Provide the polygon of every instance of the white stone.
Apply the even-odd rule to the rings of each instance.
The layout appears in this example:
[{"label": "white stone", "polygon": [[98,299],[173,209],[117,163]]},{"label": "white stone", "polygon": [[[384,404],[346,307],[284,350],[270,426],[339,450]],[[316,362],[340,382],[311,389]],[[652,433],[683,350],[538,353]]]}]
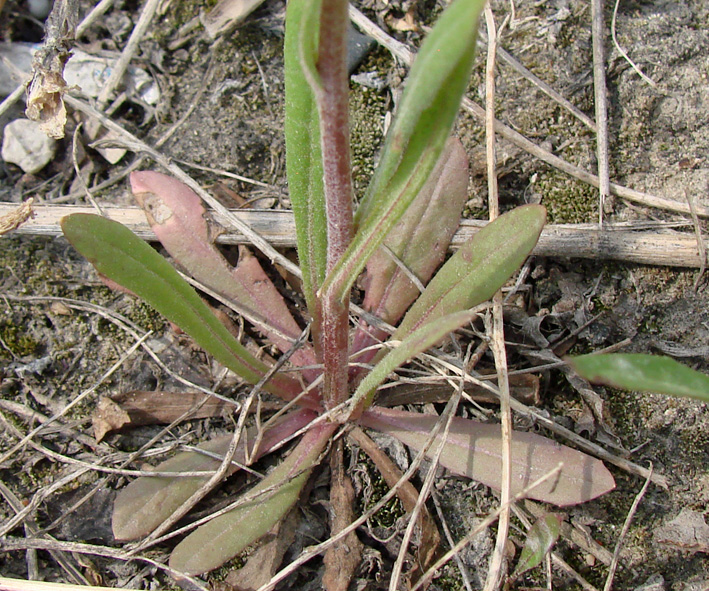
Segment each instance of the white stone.
[{"label": "white stone", "polygon": [[24,172],[32,174],[37,173],[49,163],[54,156],[56,147],[56,141],[48,137],[40,131],[38,123],[25,119],[16,119],[5,126],[2,147],[2,157],[4,161],[19,166]]}]

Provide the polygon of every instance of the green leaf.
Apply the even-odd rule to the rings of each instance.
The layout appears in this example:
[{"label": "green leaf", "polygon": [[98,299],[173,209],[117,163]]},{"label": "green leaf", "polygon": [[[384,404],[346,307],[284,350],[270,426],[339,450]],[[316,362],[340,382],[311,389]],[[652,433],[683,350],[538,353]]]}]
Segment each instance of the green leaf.
[{"label": "green leaf", "polygon": [[188,536],[174,549],[169,562],[171,568],[190,575],[198,575],[217,568],[263,536],[280,520],[297,501],[312,469],[318,460],[336,426],[331,423],[320,423],[310,429],[289,456],[248,493],[248,500],[234,509],[201,526]]},{"label": "green leaf", "polygon": [[592,382],[628,390],[641,391],[696,398],[709,403],[709,376],[691,369],[668,357],[643,354],[600,354],[575,357],[568,360],[574,369],[584,378]]},{"label": "green leaf", "polygon": [[560,534],[561,524],[561,519],[558,514],[548,513],[538,519],[528,531],[524,546],[513,574],[513,576],[518,576],[529,570],[538,566],[557,541]]},{"label": "green leaf", "polygon": [[[196,343],[221,363],[250,383],[255,384],[265,375],[269,368],[246,350],[214,315],[196,292],[165,259],[146,243],[121,224],[92,214],[73,214],[62,218],[61,225],[65,236],[74,247],[93,264],[97,271],[140,297],[168,319],[179,326],[194,339]],[[292,398],[300,392],[301,388],[295,381],[277,374],[264,386],[267,390],[286,398]]]},{"label": "green leaf", "polygon": [[[147,476],[138,478],[119,491],[114,503],[112,518],[112,529],[116,540],[133,540],[147,535],[159,526],[199,489],[210,477],[154,477]],[[217,469],[232,440],[230,435],[201,444],[196,448],[209,453],[209,455],[195,451],[181,452],[156,466],[153,471],[182,473],[198,471],[213,471]],[[258,450],[250,450],[255,460],[270,452],[276,445],[310,423],[316,416],[312,411],[296,410],[283,418],[272,427],[264,431]],[[248,430],[241,438],[233,459],[235,463],[243,464],[246,460],[246,443],[255,441],[257,431],[255,427]],[[226,476],[235,473],[239,468],[232,464]]]},{"label": "green leaf", "polygon": [[468,311],[463,311],[441,317],[437,322],[428,324],[413,332],[386,354],[364,378],[351,398],[353,408],[362,402],[364,410],[371,406],[377,389],[393,371],[416,355],[432,347],[447,335],[471,320],[475,314]]},{"label": "green leaf", "polygon": [[378,167],[371,184],[356,214],[357,231],[351,244],[327,278],[322,288],[323,292],[333,289],[334,296],[343,299],[369,259],[427,181],[444,147],[459,109],[461,99],[467,87],[473,63],[476,41],[478,17],[484,5],[483,0],[456,0],[444,12],[422,45],[408,78],[397,116],[389,131]]},{"label": "green leaf", "polygon": [[287,5],[285,46],[284,50],[286,103],[285,108],[286,161],[290,201],[295,216],[299,262],[303,275],[304,293],[311,313],[316,313],[315,295],[325,276],[327,252],[327,228],[325,214],[322,155],[320,141],[320,125],[316,97],[310,82],[317,74],[315,67],[318,49],[320,0],[290,0]]},{"label": "green leaf", "polygon": [[448,313],[463,309],[468,309],[488,300],[519,268],[536,244],[546,219],[545,209],[537,204],[519,207],[501,216],[480,230],[454,254],[434,277],[403,319],[393,338],[401,338],[422,324],[433,321]]},{"label": "green leaf", "polygon": [[[515,495],[552,470],[561,462],[563,466],[557,478],[546,481],[529,493],[528,497],[562,506],[586,502],[613,489],[615,485],[612,475],[599,460],[539,435],[513,431],[511,445],[511,494]],[[499,425],[481,423],[458,417],[454,417],[440,457],[440,465],[454,472],[499,490],[501,485],[502,445]],[[417,451],[424,448],[439,417],[412,412],[375,407],[365,412],[359,420],[362,425],[390,435]],[[439,433],[426,454],[430,457],[441,439],[443,433]]]}]

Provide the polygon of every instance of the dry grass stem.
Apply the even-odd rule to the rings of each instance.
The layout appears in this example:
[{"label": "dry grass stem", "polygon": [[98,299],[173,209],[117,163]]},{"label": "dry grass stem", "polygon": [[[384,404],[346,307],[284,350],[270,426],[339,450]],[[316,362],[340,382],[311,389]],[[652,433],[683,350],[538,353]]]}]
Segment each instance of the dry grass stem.
[{"label": "dry grass stem", "polygon": [[[298,343],[287,351],[268,371],[251,390],[248,396],[241,406],[239,417],[231,441],[219,467],[201,487],[185,501],[158,527],[154,530],[137,546],[132,550],[137,552],[147,547],[169,530],[223,480],[230,467],[238,446],[245,433],[246,420],[252,407],[263,387],[279,370],[288,360],[294,351],[298,349]],[[253,458],[249,452],[247,441],[246,450],[246,464],[253,463]]]},{"label": "dry grass stem", "polygon": [[[431,497],[433,501],[437,516],[439,520],[448,544],[452,547],[456,544],[455,543],[439,500],[436,491],[432,489],[431,493]],[[470,575],[467,567],[459,555],[457,553],[454,558],[464,584],[467,591],[473,591],[473,588]]]},{"label": "dry grass stem", "polygon": [[[540,239],[532,254],[536,256],[581,258],[595,260],[614,260],[635,263],[682,268],[700,268],[704,261],[697,251],[696,237],[691,234],[672,231],[674,227],[690,225],[687,221],[658,223],[629,223],[605,224],[602,229],[596,224],[550,224],[543,229]],[[229,210],[232,216],[251,228],[275,247],[289,248],[295,246],[295,230],[292,212],[284,210]],[[38,205],[33,206],[34,218],[28,219],[13,232],[18,234],[52,236],[60,235],[59,219],[73,213],[91,213],[93,208],[68,205]],[[141,209],[134,207],[123,208],[103,207],[105,216],[127,225],[141,238],[152,241],[156,239]],[[488,222],[481,220],[463,220],[451,243],[452,250],[458,248]],[[249,236],[232,228],[217,237],[219,244],[251,244]],[[14,205],[0,204],[0,217],[15,210]],[[214,214],[215,221],[226,228],[230,222],[218,214]],[[356,307],[352,306],[359,316],[364,313]]]},{"label": "dry grass stem", "polygon": [[[491,558],[484,589],[490,591],[499,588],[505,568],[505,559],[510,519],[511,441],[512,421],[509,401],[510,397],[507,361],[504,337],[503,304],[502,292],[498,291],[493,297],[491,330],[486,331],[490,334],[490,347],[493,353],[498,380],[501,426],[501,480],[500,503],[504,509],[500,512],[495,547]],[[489,218],[492,223],[500,214],[496,162],[495,131],[495,74],[498,37],[493,13],[488,2],[484,12],[488,36],[486,70],[486,107],[485,130]],[[504,29],[505,22],[500,29]]]},{"label": "dry grass stem", "polygon": [[[132,556],[126,552],[117,550],[109,547],[82,543],[58,541],[50,539],[32,538],[18,538],[7,536],[0,539],[0,548],[7,551],[12,550],[40,549],[49,551],[54,550],[79,554],[99,556],[123,561],[130,560],[135,560],[147,563],[163,571],[177,579],[184,581],[200,591],[209,591],[209,588],[196,578],[174,570],[157,560],[144,556]],[[48,587],[46,589],[62,591],[68,589],[93,590],[106,588],[93,586],[86,587],[49,583],[38,583],[42,585],[55,585]],[[0,577],[0,588],[4,590],[9,589],[19,589],[31,591],[36,591],[37,587],[15,587],[9,586],[17,584],[18,579],[8,579]],[[19,581],[33,585],[38,585],[36,581]]]},{"label": "dry grass stem", "polygon": [[[646,478],[650,478],[652,482],[663,488],[667,489],[669,485],[667,478],[655,472],[651,474],[648,469],[624,458],[611,453],[604,448],[582,437],[571,430],[564,427],[532,408],[512,398],[510,402],[511,409],[526,416],[533,418],[535,422],[571,442],[579,448],[628,472]],[[495,386],[477,376],[467,372],[456,365],[434,356],[424,355],[423,357],[429,359],[432,363],[440,365],[451,372],[464,377],[466,381],[479,386],[498,396],[499,392]]]},{"label": "dry grass stem", "polygon": [[138,45],[151,25],[161,0],[147,0],[141,12],[139,19],[134,28],[119,58],[112,67],[110,76],[103,86],[96,100],[98,110],[103,110],[114,91],[122,81],[130,63],[138,49]]},{"label": "dry grass stem", "polygon": [[[72,557],[63,552],[51,550],[50,554],[68,576],[72,580],[80,585],[89,584],[89,582],[82,574]],[[0,481],[0,493],[7,503],[15,513],[19,513],[23,507],[22,502],[4,483]],[[28,549],[27,552],[28,571],[30,579],[39,580],[39,576],[36,552],[36,549]],[[38,534],[39,528],[36,522],[33,518],[28,517],[24,522],[25,536],[30,537]],[[45,534],[42,536],[51,539],[55,539]]]},{"label": "dry grass stem", "polygon": [[273,262],[277,262],[282,267],[297,277],[301,276],[300,268],[279,252],[266,240],[231,212],[167,157],[152,148],[99,111],[80,99],[67,95],[65,99],[66,103],[73,108],[95,119],[119,137],[127,149],[148,154],[160,165],[188,186],[225,219],[229,225],[248,237],[249,242]]},{"label": "dry grass stem", "polygon": [[[542,80],[527,68],[513,56],[498,45],[497,50],[497,56],[511,67],[519,74],[530,82],[557,103],[568,111],[592,131],[596,133],[596,125],[594,121],[548,84]],[[479,32],[481,44],[483,47],[487,40],[484,31]]]},{"label": "dry grass stem", "polygon": [[354,521],[335,535],[324,541],[305,550],[287,566],[277,573],[268,584],[262,586],[256,591],[272,591],[277,584],[295,572],[303,564],[324,552],[370,519],[391,500],[419,468],[434,441],[443,426],[445,417],[441,416],[432,430],[426,443],[418,452],[407,469],[398,482],[391,485],[389,491],[376,503]]},{"label": "dry grass stem", "polygon": [[629,56],[617,40],[617,31],[616,27],[618,8],[621,0],[615,0],[611,24],[611,34],[614,45],[623,58],[627,61],[636,73],[647,83],[654,88],[658,88],[656,82],[646,75]]},{"label": "dry grass stem", "polygon": [[95,384],[80,394],[68,404],[64,408],[61,412],[52,416],[44,423],[35,428],[31,431],[19,442],[12,447],[0,457],[0,464],[2,464],[18,450],[22,447],[43,429],[66,414],[72,408],[94,393],[98,387],[114,374],[125,362],[142,344],[153,332],[148,332],[131,346],[112,367],[104,373]]},{"label": "dry grass stem", "polygon": [[563,467],[560,465],[555,468],[540,478],[533,482],[526,488],[510,499],[508,504],[499,508],[491,513],[434,564],[409,591],[417,591],[427,585],[433,577],[438,569],[445,565],[451,558],[462,550],[475,536],[495,522],[503,511],[509,508],[512,503],[515,503],[525,498],[528,493],[548,480],[557,476]]},{"label": "dry grass stem", "polygon": [[[646,492],[651,480],[649,475],[643,486],[635,498],[629,510],[616,543],[613,554],[613,559],[609,568],[609,572],[604,585],[603,591],[611,591],[615,574],[619,561],[620,553],[634,516]],[[650,475],[653,471],[652,464],[649,469]]]},{"label": "dry grass stem", "polygon": [[602,225],[606,201],[610,194],[610,176],[608,137],[608,103],[605,72],[605,56],[604,45],[605,37],[603,13],[603,0],[592,0],[591,4],[593,65],[595,118],[597,127],[596,134],[599,188],[599,224]]},{"label": "dry grass stem", "polygon": [[401,546],[392,570],[389,583],[389,591],[397,591],[400,587],[400,581],[407,552],[421,513],[435,480],[439,461],[450,429],[451,422],[456,413],[461,398],[462,388],[462,383],[448,402],[440,416],[444,423],[440,441],[432,451],[428,468],[425,478],[402,539]]}]

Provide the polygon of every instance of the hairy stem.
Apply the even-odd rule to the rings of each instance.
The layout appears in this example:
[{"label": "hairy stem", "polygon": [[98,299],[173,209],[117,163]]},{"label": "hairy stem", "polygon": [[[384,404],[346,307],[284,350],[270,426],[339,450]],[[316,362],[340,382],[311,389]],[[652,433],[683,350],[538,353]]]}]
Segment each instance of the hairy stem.
[{"label": "hairy stem", "polygon": [[352,186],[351,180],[348,111],[348,76],[346,64],[348,9],[347,0],[323,0],[321,12],[319,55],[317,66],[323,89],[318,98],[321,120],[321,136],[328,239],[327,270],[331,270],[351,241],[353,221]]},{"label": "hairy stem", "polygon": [[[348,16],[346,0],[322,0],[320,38],[317,67],[322,89],[318,94],[327,228],[327,272],[332,269],[350,243],[353,231],[352,186],[350,171],[350,158],[348,112],[348,78],[346,66],[346,47]],[[348,299],[341,301],[329,291],[320,294],[322,306],[322,320],[320,337],[324,368],[324,399],[327,407],[344,401],[348,393]]]}]

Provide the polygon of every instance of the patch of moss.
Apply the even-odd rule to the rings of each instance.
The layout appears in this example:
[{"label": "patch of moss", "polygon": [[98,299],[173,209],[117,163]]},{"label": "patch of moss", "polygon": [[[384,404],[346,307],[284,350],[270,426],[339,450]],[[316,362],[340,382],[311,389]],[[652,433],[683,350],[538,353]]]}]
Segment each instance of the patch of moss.
[{"label": "patch of moss", "polygon": [[352,161],[352,175],[355,193],[359,198],[363,195],[374,173],[376,157],[383,143],[383,123],[386,110],[386,97],[378,91],[358,85],[352,85],[350,96],[351,157]]},{"label": "patch of moss", "polygon": [[160,26],[155,29],[153,34],[158,43],[166,43],[174,38],[175,31],[179,29],[191,20],[199,15],[201,10],[206,10],[216,3],[216,0],[199,0],[192,2],[182,2],[171,4],[170,10],[166,11],[160,21]]},{"label": "patch of moss", "polygon": [[165,329],[166,321],[162,316],[149,305],[141,300],[134,300],[126,314],[127,317],[142,328],[157,333],[161,333]]},{"label": "patch of moss", "polygon": [[[362,500],[361,512],[366,512],[389,492],[390,488],[379,472],[375,465],[367,458],[363,458],[359,464],[365,467],[370,480],[371,488],[368,498]],[[375,527],[390,528],[394,526],[399,518],[406,514],[398,498],[394,497],[371,518],[370,523]]]},{"label": "patch of moss", "polygon": [[[36,353],[40,346],[40,344],[22,330],[18,325],[4,323],[0,325],[0,337],[5,345],[15,356],[20,357],[30,356]],[[9,352],[3,348],[0,351],[0,356],[6,356]]]},{"label": "patch of moss", "polygon": [[452,568],[445,568],[442,574],[435,579],[436,587],[442,591],[456,591],[463,588],[463,582],[462,578],[456,569]]},{"label": "patch of moss", "polygon": [[570,178],[566,175],[556,171],[549,171],[538,174],[534,183],[534,191],[542,195],[542,203],[547,209],[549,223],[589,223],[595,221],[598,216],[598,194],[595,188]]}]

